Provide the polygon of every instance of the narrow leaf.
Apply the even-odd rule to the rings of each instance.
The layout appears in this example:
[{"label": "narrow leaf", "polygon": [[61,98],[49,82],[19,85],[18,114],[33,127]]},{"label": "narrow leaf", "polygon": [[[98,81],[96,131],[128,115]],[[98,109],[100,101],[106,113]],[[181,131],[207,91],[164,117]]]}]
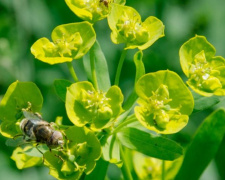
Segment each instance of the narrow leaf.
[{"label": "narrow leaf", "polygon": [[210,108],[215,105],[219,103],[222,99],[222,98],[218,96],[214,96],[208,97],[202,96],[192,91],[192,92],[194,99],[194,110],[192,111],[196,112],[204,110]]},{"label": "narrow leaf", "polygon": [[[104,92],[106,92],[110,87],[111,86],[109,74],[107,62],[104,55],[98,42],[96,41],[92,48],[93,48],[95,59],[95,68],[97,79],[99,89],[103,91]],[[83,62],[84,66],[88,79],[88,80],[92,81],[93,80],[92,75],[90,61],[90,52],[83,57]]]},{"label": "narrow leaf", "polygon": [[96,41],[97,42],[93,45],[95,57],[95,66],[97,74],[97,80],[99,89],[105,92],[109,89],[111,85],[109,75],[108,67],[106,59],[98,42]]},{"label": "narrow leaf", "polygon": [[164,137],[158,135],[154,135],[134,128],[123,128],[118,134],[118,139],[121,141],[122,145],[126,146],[126,147],[140,152],[146,155],[160,159],[167,160],[173,160],[181,156],[183,152],[183,151],[182,147],[175,142],[171,140]]},{"label": "narrow leaf", "polygon": [[67,80],[62,79],[58,79],[54,81],[54,86],[56,93],[63,102],[65,102],[66,97],[67,87],[68,87],[73,83]]},{"label": "narrow leaf", "polygon": [[87,76],[88,80],[92,82],[92,75],[91,71],[90,58],[90,53],[89,52],[83,56],[83,63],[85,72]]},{"label": "narrow leaf", "polygon": [[181,179],[183,180],[188,179],[186,180],[193,179],[199,179],[200,176],[211,160],[212,160],[216,153],[222,141],[225,131],[225,110],[223,109],[219,109],[206,118],[202,124],[197,131],[192,142],[186,151],[183,163],[176,177],[177,180]]}]

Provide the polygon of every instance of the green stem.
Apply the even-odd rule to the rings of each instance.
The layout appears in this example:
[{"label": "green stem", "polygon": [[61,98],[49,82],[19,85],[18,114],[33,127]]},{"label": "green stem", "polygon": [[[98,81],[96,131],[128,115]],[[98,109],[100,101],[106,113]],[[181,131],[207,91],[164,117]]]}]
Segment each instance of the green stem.
[{"label": "green stem", "polygon": [[122,146],[120,144],[120,151],[122,162],[123,160],[123,166],[122,164],[121,170],[125,180],[133,180],[131,173],[131,171],[130,171],[128,166],[126,160],[123,150]]},{"label": "green stem", "polygon": [[78,78],[73,67],[72,62],[67,62],[67,65],[70,73],[75,82],[79,82]]},{"label": "green stem", "polygon": [[165,162],[166,161],[162,160],[162,174],[161,179],[164,180],[165,180]]},{"label": "green stem", "polygon": [[125,49],[124,48],[120,58],[116,73],[115,82],[114,83],[115,85],[119,85],[119,81],[120,77],[123,64],[126,56],[127,50]]},{"label": "green stem", "polygon": [[120,129],[129,124],[138,120],[136,119],[135,115],[131,115],[133,116],[128,117],[126,120],[121,123],[114,129],[113,134],[116,134]]},{"label": "green stem", "polygon": [[95,64],[95,59],[94,48],[93,46],[90,50],[90,63],[91,67],[92,79],[93,85],[96,90],[98,90],[98,86],[96,73]]}]

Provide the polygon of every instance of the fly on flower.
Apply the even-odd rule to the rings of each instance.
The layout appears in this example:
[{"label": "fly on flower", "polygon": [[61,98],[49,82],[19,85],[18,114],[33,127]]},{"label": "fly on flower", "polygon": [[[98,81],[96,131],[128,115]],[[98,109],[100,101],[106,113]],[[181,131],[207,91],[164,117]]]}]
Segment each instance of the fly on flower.
[{"label": "fly on flower", "polygon": [[31,112],[29,107],[25,109],[22,110],[25,117],[20,123],[20,128],[23,134],[19,134],[16,136],[24,136],[17,138],[15,137],[12,139],[7,140],[6,145],[11,146],[21,146],[25,144],[36,144],[36,148],[41,154],[42,152],[37,148],[39,144],[46,144],[50,150],[53,149],[58,148],[63,149],[64,141],[64,137],[61,131],[56,130],[53,125],[54,124],[48,123],[49,122],[43,120],[40,114]]}]

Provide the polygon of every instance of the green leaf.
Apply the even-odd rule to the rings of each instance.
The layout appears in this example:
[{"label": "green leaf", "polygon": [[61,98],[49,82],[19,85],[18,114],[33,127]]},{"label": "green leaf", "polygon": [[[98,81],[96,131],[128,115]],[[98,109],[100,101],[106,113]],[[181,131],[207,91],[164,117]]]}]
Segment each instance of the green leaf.
[{"label": "green leaf", "polygon": [[[105,92],[109,89],[111,85],[108,68],[107,62],[100,46],[98,42],[96,41],[97,42],[93,45],[92,49],[95,61],[94,61],[97,80],[99,90]],[[90,53],[87,53],[83,58],[83,62],[85,70],[85,71],[89,80],[93,82],[92,74],[91,70],[90,59]]]},{"label": "green leaf", "polygon": [[0,104],[0,120],[4,122],[1,125],[1,134],[7,137],[13,137],[19,133],[21,133],[21,132],[18,127],[19,125],[15,123],[18,121],[18,117],[21,113],[21,110],[28,107],[28,102],[30,102],[32,106],[31,107],[33,112],[40,112],[42,106],[43,100],[41,93],[37,86],[34,83],[30,82],[21,82],[17,81],[13,83],[12,83],[7,90]]},{"label": "green leaf", "polygon": [[88,175],[86,175],[84,180],[95,180],[93,179],[103,180],[105,179],[109,163],[110,162],[105,161],[101,158],[96,162],[96,166],[94,170]]},{"label": "green leaf", "polygon": [[54,42],[50,42],[47,38],[42,38],[38,40],[32,45],[31,49],[31,53],[38,59],[49,64],[55,64],[59,63],[70,62],[74,59],[78,59],[85,55],[87,53],[94,43],[96,39],[96,35],[94,30],[91,24],[87,22],[78,22],[80,23],[75,23],[65,24],[58,26],[52,31],[52,36],[51,34],[52,40]]},{"label": "green leaf", "polygon": [[192,92],[194,99],[194,111],[192,112],[196,112],[204,110],[210,108],[219,103],[219,102],[223,99],[217,96],[213,96],[209,97],[202,96],[194,92]]},{"label": "green leaf", "polygon": [[134,110],[137,118],[145,127],[158,133],[165,134],[170,134],[175,133],[179,131],[186,126],[189,118],[188,116],[192,113],[194,105],[192,94],[179,76],[179,75],[174,72],[168,70],[156,71],[158,72],[150,73],[146,74],[140,78],[136,84],[135,88],[137,95],[141,98],[137,101],[140,106],[136,106]]},{"label": "green leaf", "polygon": [[224,154],[225,150],[225,137],[224,135],[223,141],[222,141],[219,149],[216,154],[215,159],[216,164],[217,168],[218,171],[221,178],[221,179],[225,179],[225,172],[224,170],[225,158]]},{"label": "green leaf", "polygon": [[173,160],[179,157],[183,154],[183,150],[181,146],[176,143],[176,142],[166,138],[158,135],[154,135],[134,128],[122,128],[117,134],[117,136],[122,145],[126,146],[126,147],[140,152],[146,155],[160,159],[167,160]]},{"label": "green leaf", "polygon": [[42,157],[38,157],[30,156],[24,153],[24,151],[28,151],[29,149],[33,149],[33,147],[27,146],[24,148],[18,147],[14,150],[12,155],[11,158],[12,159],[16,162],[16,165],[18,169],[22,169],[27,168],[38,165],[41,165],[43,160],[42,161]]},{"label": "green leaf", "polygon": [[92,74],[90,60],[90,52],[89,52],[83,56],[83,63],[85,72],[89,81],[92,82],[93,82],[92,78]]},{"label": "green leaf", "polygon": [[67,87],[68,87],[73,83],[67,80],[62,79],[58,79],[54,81],[54,87],[57,94],[64,103],[66,98]]},{"label": "green leaf", "polygon": [[99,89],[105,92],[109,89],[111,85],[109,76],[109,72],[107,62],[100,46],[98,42],[96,40],[96,42],[93,46],[95,58],[95,67],[97,79]]},{"label": "green leaf", "polygon": [[183,180],[188,179],[186,180],[193,179],[199,179],[202,173],[209,163],[214,157],[221,143],[225,133],[225,111],[224,109],[220,109],[216,111],[215,111],[205,119],[201,125],[198,129],[193,139],[192,143],[188,147],[185,154],[183,163],[176,177],[177,180],[181,179]]},{"label": "green leaf", "polygon": [[151,16],[147,18],[144,22],[141,21],[141,17],[139,13],[133,8],[128,6],[123,6],[116,4],[112,4],[112,8],[110,13],[108,17],[108,22],[109,26],[112,31],[111,36],[112,42],[116,44],[125,43],[126,45],[126,49],[133,49],[137,48],[141,50],[142,50],[146,49],[152,45],[155,41],[164,36],[164,26],[162,22],[158,19],[155,17]]}]

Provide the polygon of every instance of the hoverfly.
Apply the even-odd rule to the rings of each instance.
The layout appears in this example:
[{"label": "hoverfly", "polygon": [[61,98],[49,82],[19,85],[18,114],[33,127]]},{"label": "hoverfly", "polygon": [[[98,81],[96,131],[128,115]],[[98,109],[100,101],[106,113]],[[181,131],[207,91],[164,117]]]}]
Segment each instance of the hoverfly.
[{"label": "hoverfly", "polygon": [[[39,143],[40,144],[45,144],[48,146],[49,150],[57,148],[63,149],[64,141],[64,137],[62,132],[55,129],[55,128],[52,123],[50,123],[44,120],[43,119],[41,115],[37,113],[33,113],[30,109],[30,107],[26,108],[28,109],[22,109],[24,117],[20,123],[20,128],[23,134],[19,134],[17,135],[12,139],[7,140],[6,145],[11,146],[20,146],[26,144],[33,143],[31,142],[36,143],[36,147],[39,152],[43,154],[38,148]],[[23,138],[19,138],[16,136],[23,136]]]}]

